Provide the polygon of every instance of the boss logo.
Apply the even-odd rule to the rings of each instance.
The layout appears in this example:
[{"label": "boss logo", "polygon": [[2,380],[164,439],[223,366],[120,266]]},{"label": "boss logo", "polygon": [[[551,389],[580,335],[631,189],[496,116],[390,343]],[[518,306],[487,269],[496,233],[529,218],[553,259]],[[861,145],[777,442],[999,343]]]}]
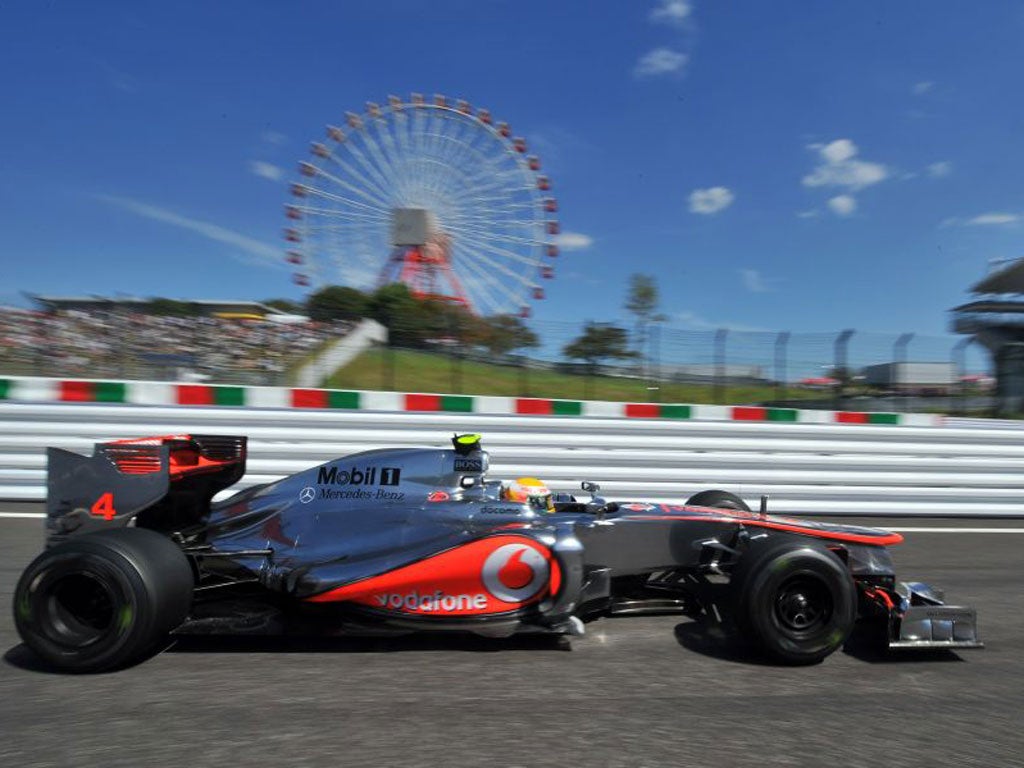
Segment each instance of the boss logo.
[{"label": "boss logo", "polygon": [[481,459],[476,459],[456,458],[454,461],[454,470],[458,472],[483,472],[483,463]]}]

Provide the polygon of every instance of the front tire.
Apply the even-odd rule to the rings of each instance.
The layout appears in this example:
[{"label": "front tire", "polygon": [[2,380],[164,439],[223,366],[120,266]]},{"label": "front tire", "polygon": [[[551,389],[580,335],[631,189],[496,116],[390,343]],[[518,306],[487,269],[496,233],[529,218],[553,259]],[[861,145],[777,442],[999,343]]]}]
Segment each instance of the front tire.
[{"label": "front tire", "polygon": [[817,664],[845,643],[855,624],[857,613],[856,588],[847,567],[831,552],[813,543],[789,540],[771,546],[760,552],[749,550],[736,565],[730,584],[735,622],[743,638],[751,640],[775,660],[792,665]]},{"label": "front tire", "polygon": [[191,603],[194,581],[191,566],[180,548],[163,535],[141,528],[123,528],[83,535],[45,551],[28,566],[16,586],[14,601],[15,624],[22,639],[38,656],[55,667],[68,672],[97,672],[136,663],[157,647],[167,634],[185,620]]},{"label": "front tire", "polygon": [[722,490],[706,490],[693,495],[686,502],[686,506],[697,506],[751,512],[749,506],[738,495]]}]

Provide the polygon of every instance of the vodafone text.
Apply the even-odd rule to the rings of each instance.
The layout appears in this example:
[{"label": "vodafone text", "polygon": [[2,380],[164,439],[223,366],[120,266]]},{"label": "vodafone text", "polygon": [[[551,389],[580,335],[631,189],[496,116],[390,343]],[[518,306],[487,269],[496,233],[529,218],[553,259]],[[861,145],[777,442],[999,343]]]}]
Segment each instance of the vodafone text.
[{"label": "vodafone text", "polygon": [[432,593],[428,592],[421,594],[416,591],[404,594],[392,593],[387,593],[375,595],[375,600],[380,607],[395,610],[400,610],[426,612],[446,612],[472,610],[486,610],[488,606],[488,597],[483,593],[450,595],[438,590]]}]

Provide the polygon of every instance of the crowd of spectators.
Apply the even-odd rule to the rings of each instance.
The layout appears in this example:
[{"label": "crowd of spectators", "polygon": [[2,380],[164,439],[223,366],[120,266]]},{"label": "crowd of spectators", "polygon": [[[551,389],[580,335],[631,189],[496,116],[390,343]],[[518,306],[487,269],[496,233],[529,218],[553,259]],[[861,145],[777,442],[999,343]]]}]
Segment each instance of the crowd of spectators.
[{"label": "crowd of spectators", "polygon": [[210,381],[226,383],[287,385],[287,373],[326,341],[344,336],[351,330],[351,322],[320,323],[311,321],[284,323],[264,319],[208,316],[186,317],[164,316],[125,310],[74,310],[39,311],[0,308],[0,374],[63,377]]}]

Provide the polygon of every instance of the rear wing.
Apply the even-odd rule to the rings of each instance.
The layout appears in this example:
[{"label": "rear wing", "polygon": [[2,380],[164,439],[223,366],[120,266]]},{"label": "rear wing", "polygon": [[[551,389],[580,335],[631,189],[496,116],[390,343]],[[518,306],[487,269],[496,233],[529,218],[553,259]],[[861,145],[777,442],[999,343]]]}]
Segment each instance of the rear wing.
[{"label": "rear wing", "polygon": [[247,437],[210,435],[168,435],[95,444],[93,456],[86,456],[56,448],[47,448],[47,545],[51,546],[71,536],[111,527],[122,527],[135,517],[137,525],[167,532],[200,522],[208,512],[213,495],[237,482],[246,471]]}]

